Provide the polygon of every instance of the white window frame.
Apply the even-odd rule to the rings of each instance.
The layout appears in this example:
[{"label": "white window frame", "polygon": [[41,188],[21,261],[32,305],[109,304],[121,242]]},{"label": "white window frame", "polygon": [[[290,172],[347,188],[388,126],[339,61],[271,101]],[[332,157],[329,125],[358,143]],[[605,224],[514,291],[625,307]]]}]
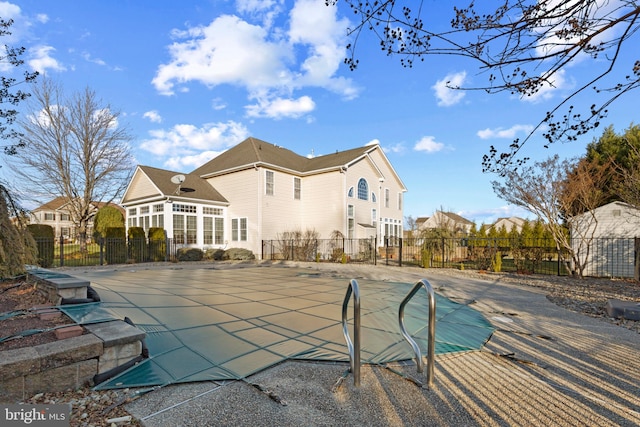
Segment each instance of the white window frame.
[{"label": "white window frame", "polygon": [[232,234],[232,241],[247,241],[247,217],[240,217],[238,218],[234,218],[231,220]]},{"label": "white window frame", "polygon": [[297,177],[293,177],[294,193],[294,200],[301,200],[301,178]]},{"label": "white window frame", "polygon": [[275,175],[274,171],[266,170],[265,173],[265,194],[268,195],[274,195],[275,193]]}]

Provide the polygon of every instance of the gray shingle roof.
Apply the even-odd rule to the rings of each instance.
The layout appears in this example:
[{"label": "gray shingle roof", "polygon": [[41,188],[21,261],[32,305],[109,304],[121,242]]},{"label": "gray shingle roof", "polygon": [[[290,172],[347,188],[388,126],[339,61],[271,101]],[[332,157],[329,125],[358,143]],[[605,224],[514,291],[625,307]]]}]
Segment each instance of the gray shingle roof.
[{"label": "gray shingle roof", "polygon": [[249,138],[221,154],[195,170],[191,174],[203,177],[223,172],[246,167],[251,167],[256,164],[270,165],[290,170],[301,174],[310,173],[314,171],[340,167],[348,164],[374,148],[370,146],[361,147],[326,155],[309,158],[300,155],[280,146],[254,138]]},{"label": "gray shingle roof", "polygon": [[165,170],[148,166],[139,166],[140,170],[145,173],[158,188],[161,192],[163,196],[170,196],[174,195],[182,198],[214,201],[226,203],[228,202],[218,191],[197,175],[193,174],[184,174],[185,180],[180,186],[182,191],[178,194],[178,185],[173,183],[171,180],[172,177],[180,173],[177,172]]}]

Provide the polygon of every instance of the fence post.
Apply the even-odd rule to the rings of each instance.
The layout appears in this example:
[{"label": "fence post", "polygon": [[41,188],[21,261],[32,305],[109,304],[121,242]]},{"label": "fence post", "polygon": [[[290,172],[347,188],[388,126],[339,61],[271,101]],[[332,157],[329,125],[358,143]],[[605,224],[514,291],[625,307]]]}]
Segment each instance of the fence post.
[{"label": "fence post", "polygon": [[401,236],[398,241],[399,243],[399,253],[398,257],[399,267],[402,267],[402,261],[403,243],[403,239]]},{"label": "fence post", "polygon": [[64,266],[64,239],[61,233],[60,238],[60,251],[59,249],[60,257],[60,265],[61,267]]},{"label": "fence post", "polygon": [[638,281],[640,280],[640,238],[634,238],[634,278],[637,282]]},{"label": "fence post", "polygon": [[104,241],[105,241],[104,237],[100,237],[99,240],[99,264],[100,266],[104,265]]},{"label": "fence post", "polygon": [[441,238],[442,250],[442,268],[446,267],[445,266],[445,237],[443,237]]},{"label": "fence post", "polygon": [[374,265],[377,265],[377,236],[373,237],[374,241],[373,254],[374,261]]}]

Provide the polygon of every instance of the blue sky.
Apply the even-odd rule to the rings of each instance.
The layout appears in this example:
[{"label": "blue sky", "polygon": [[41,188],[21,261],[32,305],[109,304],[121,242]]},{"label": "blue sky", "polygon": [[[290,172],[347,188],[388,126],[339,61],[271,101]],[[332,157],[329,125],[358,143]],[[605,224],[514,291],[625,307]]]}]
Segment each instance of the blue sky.
[{"label": "blue sky", "polygon": [[[546,112],[578,85],[591,62],[578,62],[561,73],[554,87],[527,101],[507,94],[490,95],[479,91],[450,91],[443,86],[448,79],[466,85],[481,85],[487,80],[474,63],[452,57],[431,57],[409,69],[402,68],[398,58],[385,57],[372,37],[360,42],[358,70],[352,72],[342,62],[346,54],[346,31],[353,16],[344,6],[326,7],[323,0],[280,1],[276,0],[201,1],[125,0],[105,2],[24,0],[19,2],[0,2],[0,17],[14,19],[13,35],[2,42],[28,48],[24,58],[28,66],[62,83],[67,93],[90,87],[108,104],[124,113],[122,119],[134,135],[133,153],[140,164],[187,173],[250,135],[277,144],[303,155],[319,155],[379,142],[409,190],[405,197],[405,216],[429,216],[440,207],[480,223],[511,215],[527,216],[495,196],[489,183],[498,177],[482,173],[481,160],[491,145],[506,148],[515,137],[524,137]],[[534,136],[521,153],[538,161],[557,153],[563,158],[584,155],[586,145],[601,133],[600,129],[571,144],[556,144],[544,150],[542,136]],[[605,123],[620,131],[632,124],[637,105],[629,95],[613,106]],[[444,28],[452,17],[450,2],[427,1],[433,21]],[[591,101],[587,95],[581,101],[588,106]]]}]

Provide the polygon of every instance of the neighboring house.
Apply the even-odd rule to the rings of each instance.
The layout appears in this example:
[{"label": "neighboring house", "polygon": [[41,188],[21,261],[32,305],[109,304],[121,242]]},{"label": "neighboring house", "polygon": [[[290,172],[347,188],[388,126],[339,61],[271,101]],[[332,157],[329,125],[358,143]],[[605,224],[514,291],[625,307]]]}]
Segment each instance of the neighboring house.
[{"label": "neighboring house", "polygon": [[[61,238],[65,241],[75,240],[77,236],[77,231],[76,226],[73,222],[69,205],[69,199],[63,196],[59,196],[48,202],[32,210],[30,215],[29,222],[33,224],[42,224],[51,226],[54,230],[54,235],[57,241]],[[108,204],[103,202],[91,202],[91,208],[94,215],[98,209]],[[93,232],[93,217],[88,224],[87,237],[90,238]],[[118,208],[122,211],[121,206],[113,205]]]},{"label": "neighboring house", "polygon": [[[634,253],[636,249],[633,238],[640,237],[640,209],[622,202],[615,201],[573,218],[571,226],[572,247],[580,254],[581,260],[586,261],[585,275],[609,276],[618,277],[634,277],[634,270],[635,260]],[[592,239],[591,244],[587,248],[587,243]]]},{"label": "neighboring house", "polygon": [[138,166],[126,190],[121,202],[126,208],[126,227],[160,227],[178,244],[206,249],[235,247],[248,249],[260,258],[263,240],[277,239],[283,232],[315,230],[321,238],[328,239],[336,229],[348,238],[362,238],[392,236],[402,237],[403,199],[406,188],[379,145],[372,145],[310,158],[304,157],[282,147],[254,138],[248,138],[190,173],[185,174],[144,166]]},{"label": "neighboring house", "polygon": [[514,228],[519,233],[521,232],[523,224],[527,221],[525,219],[513,216],[508,218],[498,218],[495,223],[494,223],[488,228],[490,229],[492,228],[499,232],[502,229],[503,225],[509,234]]},{"label": "neighboring house", "polygon": [[473,222],[457,214],[451,212],[437,211],[431,217],[423,218],[418,218],[416,221],[419,230],[423,230],[444,229],[449,230],[457,234],[468,234],[473,224]]}]

